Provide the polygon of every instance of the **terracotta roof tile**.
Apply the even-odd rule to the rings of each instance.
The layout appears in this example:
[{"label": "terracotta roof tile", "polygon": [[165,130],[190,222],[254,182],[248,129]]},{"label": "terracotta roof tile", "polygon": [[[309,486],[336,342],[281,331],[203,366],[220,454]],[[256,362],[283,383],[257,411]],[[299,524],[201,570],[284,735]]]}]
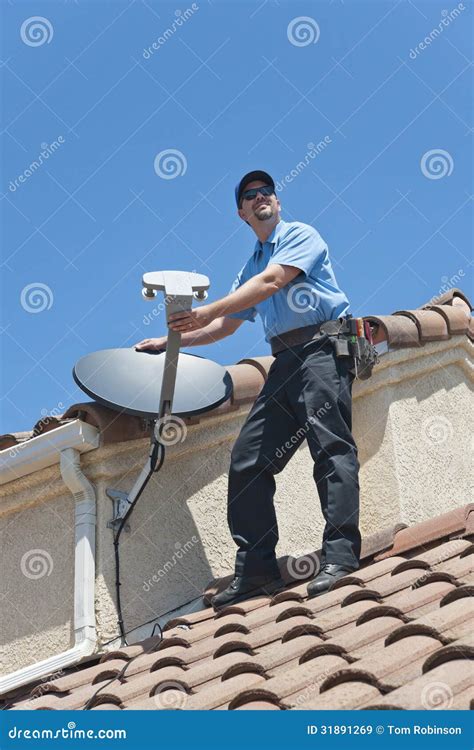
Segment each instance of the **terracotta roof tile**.
[{"label": "terracotta roof tile", "polygon": [[362,708],[369,701],[378,702],[383,694],[380,688],[371,675],[366,675],[359,673],[354,673],[354,679],[343,681],[344,674],[340,676],[341,681],[333,687],[328,687],[324,690],[304,701],[295,705],[293,709],[308,710],[342,710]]},{"label": "terracotta roof tile", "polygon": [[21,432],[17,432],[13,434],[5,434],[0,436],[0,450],[5,450],[9,449],[26,441],[33,437],[33,431],[23,431]]},{"label": "terracotta roof tile", "polygon": [[386,316],[364,316],[372,326],[376,327],[377,332],[374,338],[375,343],[386,340],[391,348],[405,348],[421,345],[418,327],[414,321],[406,317],[390,315]]},{"label": "terracotta roof tile", "polygon": [[122,414],[98,403],[92,401],[72,405],[64,414],[64,418],[75,419],[79,419],[96,427],[101,432],[101,441],[102,445],[141,438],[145,438],[149,436],[150,430],[145,421],[139,417]]},{"label": "terracotta roof tile", "polygon": [[432,610],[433,607],[438,605],[443,596],[456,588],[456,584],[446,581],[428,581],[426,585],[401,591],[385,598],[386,604],[392,606],[410,617],[416,617]]},{"label": "terracotta roof tile", "polygon": [[474,504],[471,503],[425,521],[415,525],[416,532],[410,527],[400,531],[395,535],[393,545],[390,549],[380,553],[375,559],[381,559],[406,552],[421,549],[426,552],[429,546],[438,540],[448,538],[452,536],[460,536],[474,533]]},{"label": "terracotta roof tile", "polygon": [[171,620],[165,628],[163,641],[157,636],[103,655],[98,663],[75,668],[16,697],[13,708],[50,710],[59,709],[184,709],[249,710],[258,708],[285,709],[425,708],[436,701],[436,684],[444,682],[451,708],[468,708],[473,698],[473,675],[474,587],[465,583],[472,566],[472,543],[468,536],[472,506],[465,506],[435,519],[396,531],[390,538],[391,552],[386,549],[387,535],[379,535],[379,545],[368,539],[372,557],[364,561],[359,572],[346,576],[337,588],[317,598],[307,600],[306,583],[291,581],[285,590],[272,597],[259,597],[229,608],[218,614],[209,609]]},{"label": "terracotta roof tile", "polygon": [[[419,342],[424,343],[430,341],[445,340],[450,339],[446,319],[434,310],[401,310],[393,313],[393,315],[404,316],[414,322],[418,330]],[[464,334],[467,329],[467,317],[465,323]]]},{"label": "terracotta roof tile", "polygon": [[434,311],[443,317],[446,323],[447,329],[449,336],[459,335],[467,333],[470,319],[465,309],[459,306],[440,305],[435,305],[429,306],[425,309]]},{"label": "terracotta roof tile", "polygon": [[327,676],[342,666],[347,666],[347,661],[340,655],[328,653],[323,645],[320,653],[310,660],[286,670],[282,673],[266,680],[263,689],[258,686],[240,692],[230,705],[230,710],[259,697],[256,693],[261,690],[276,703],[289,707],[293,706],[305,699],[300,697],[311,685],[311,693],[317,689]]},{"label": "terracotta roof tile", "polygon": [[[367,652],[372,653],[379,650],[384,644],[386,637],[400,626],[404,621],[394,615],[385,615],[373,619],[347,630],[345,633],[337,635],[335,639],[338,645],[345,649],[347,653],[361,659]],[[332,643],[330,639],[326,644]]]},{"label": "terracotta roof tile", "polygon": [[368,700],[363,704],[363,709],[384,708],[398,708],[408,710],[453,709],[455,700],[457,709],[468,710],[474,697],[474,672],[472,668],[472,664],[468,659],[462,658],[442,664],[403,686],[391,692],[379,700]]},{"label": "terracotta roof tile", "polygon": [[112,659],[122,659],[129,660],[145,653],[149,653],[155,651],[159,646],[161,649],[161,640],[160,636],[155,636],[146,639],[138,644],[124,647],[104,654],[101,661],[106,661]]},{"label": "terracotta roof tile", "polygon": [[127,661],[122,659],[109,660],[104,664],[100,663],[92,667],[79,669],[61,677],[58,677],[49,682],[44,682],[32,691],[33,696],[39,695],[50,692],[54,693],[69,692],[84,685],[97,684],[118,675],[127,663]]},{"label": "terracotta roof tile", "polygon": [[423,665],[427,657],[440,648],[440,639],[427,635],[412,635],[405,638],[402,648],[395,642],[367,655],[345,670],[346,674],[350,670],[357,672],[361,670],[371,674],[377,682],[394,689],[421,676]]},{"label": "terracotta roof tile", "polygon": [[401,530],[407,527],[407,524],[398,523],[394,525],[376,532],[362,539],[361,552],[360,558],[363,560],[370,558],[374,555],[392,547],[394,536]]},{"label": "terracotta roof tile", "polygon": [[459,599],[436,609],[431,610],[429,613],[418,618],[412,622],[401,626],[388,637],[388,641],[394,642],[403,638],[405,633],[419,631],[421,632],[426,625],[427,630],[437,634],[440,640],[455,640],[464,637],[474,630],[474,600],[468,596],[467,598]]},{"label": "terracotta roof tile", "polygon": [[473,309],[468,297],[458,288],[452,288],[441,295],[435,297],[419,308],[420,309],[425,309],[431,307],[434,302],[438,305],[443,305],[452,306],[461,301],[471,310]]},{"label": "terracotta roof tile", "polygon": [[[416,310],[399,310],[390,315],[369,315],[364,317],[371,325],[375,343],[387,341],[390,349],[422,346],[425,342],[449,339],[454,336],[467,335],[474,340],[474,321],[470,314],[472,307],[466,295],[460,289],[452,289],[444,294],[433,298]],[[149,425],[139,417],[121,414],[98,403],[92,401],[72,405],[62,416],[46,415],[39,420],[31,431],[13,433],[0,436],[0,450],[8,449],[24,441],[78,418],[97,427],[101,434],[101,445],[149,437]],[[234,411],[244,404],[252,403],[262,388],[273,360],[273,356],[259,356],[244,359],[227,367],[233,383],[232,397],[216,408],[199,416],[184,419],[188,425],[195,424],[221,414]],[[389,547],[393,536],[397,534],[397,527],[385,531],[385,546]],[[382,552],[384,539],[375,542]],[[364,558],[371,554],[370,549],[362,550]]]}]

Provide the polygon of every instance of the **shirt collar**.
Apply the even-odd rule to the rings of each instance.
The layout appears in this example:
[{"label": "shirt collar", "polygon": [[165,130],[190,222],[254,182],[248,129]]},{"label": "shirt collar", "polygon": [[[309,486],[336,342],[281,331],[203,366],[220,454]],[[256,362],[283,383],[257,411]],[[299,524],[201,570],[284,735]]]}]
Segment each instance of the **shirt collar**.
[{"label": "shirt collar", "polygon": [[270,243],[275,245],[279,238],[280,234],[283,230],[285,223],[283,220],[280,220],[277,225],[276,225],[267,239],[263,244],[259,240],[257,240],[254,250],[254,254],[258,255],[261,250],[262,250],[265,243]]}]

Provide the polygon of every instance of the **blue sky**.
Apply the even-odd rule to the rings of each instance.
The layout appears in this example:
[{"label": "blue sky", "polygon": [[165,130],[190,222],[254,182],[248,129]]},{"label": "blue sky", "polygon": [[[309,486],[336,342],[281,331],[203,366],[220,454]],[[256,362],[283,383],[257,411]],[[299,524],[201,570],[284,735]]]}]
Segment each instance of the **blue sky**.
[{"label": "blue sky", "polygon": [[[179,4],[149,0],[25,2],[2,1],[2,278],[1,313],[2,372],[0,433],[28,429],[44,414],[57,413],[87,397],[75,386],[71,374],[74,362],[86,353],[105,348],[131,346],[142,338],[166,334],[165,319],[140,297],[142,273],[168,268],[197,271],[211,277],[210,301],[226,295],[237,272],[254,249],[255,235],[237,216],[232,192],[239,177],[252,168],[267,169],[279,183],[283,219],[311,223],[327,242],[338,282],[348,295],[353,315],[382,314],[419,306],[445,287],[458,286],[472,294],[472,67],[472,3],[362,1],[340,2],[221,2],[213,0]],[[224,364],[269,353],[260,322],[244,324],[235,335],[213,345],[190,350]],[[170,160],[156,156],[171,150],[180,152]],[[324,142],[317,152],[309,145]]]}]

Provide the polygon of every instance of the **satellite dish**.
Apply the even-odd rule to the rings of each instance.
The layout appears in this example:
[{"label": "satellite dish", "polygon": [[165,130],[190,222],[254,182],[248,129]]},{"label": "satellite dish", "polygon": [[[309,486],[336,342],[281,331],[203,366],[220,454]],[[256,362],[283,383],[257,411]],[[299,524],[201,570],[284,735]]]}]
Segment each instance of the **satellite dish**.
[{"label": "satellite dish", "polygon": [[[119,348],[102,350],[86,355],[77,362],[73,370],[73,377],[78,386],[88,395],[98,402],[118,411],[147,418],[156,418],[160,407],[160,396],[166,356],[165,352],[137,351],[132,348]],[[172,410],[173,414],[181,417],[197,415],[213,409],[230,398],[232,391],[232,379],[224,367],[212,361],[196,355],[179,353]]]}]

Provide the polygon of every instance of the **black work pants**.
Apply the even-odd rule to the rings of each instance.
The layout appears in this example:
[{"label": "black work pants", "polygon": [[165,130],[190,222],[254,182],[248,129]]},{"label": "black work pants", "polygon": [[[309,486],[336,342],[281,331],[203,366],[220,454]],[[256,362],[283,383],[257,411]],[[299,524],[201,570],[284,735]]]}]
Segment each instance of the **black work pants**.
[{"label": "black work pants", "polygon": [[[237,548],[235,575],[277,575],[275,549],[278,539],[278,529],[273,500],[276,486],[274,476],[283,469],[305,438],[314,462],[313,474],[325,522],[322,544],[322,563],[335,563],[358,569],[360,556],[358,459],[357,450],[351,431],[352,384],[354,377],[349,371],[353,359],[336,357],[332,338],[324,335],[317,339],[278,353],[270,368],[267,380],[251,409],[232,450],[228,487],[228,524]],[[312,504],[309,500],[307,512],[312,513]],[[315,549],[319,546],[315,538]]]}]

